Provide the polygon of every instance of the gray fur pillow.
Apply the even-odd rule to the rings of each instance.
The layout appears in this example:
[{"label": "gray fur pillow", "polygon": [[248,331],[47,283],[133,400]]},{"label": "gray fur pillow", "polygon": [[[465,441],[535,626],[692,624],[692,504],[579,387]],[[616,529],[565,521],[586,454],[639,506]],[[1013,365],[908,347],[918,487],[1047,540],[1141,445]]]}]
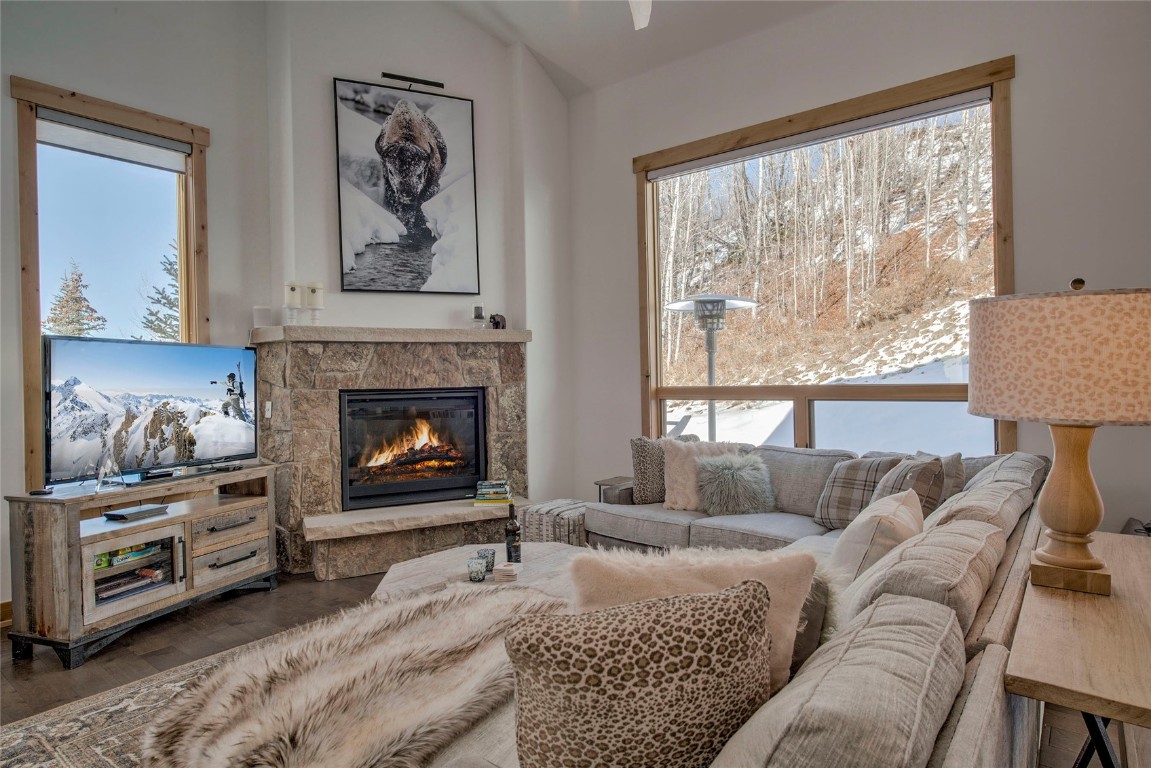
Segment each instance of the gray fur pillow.
[{"label": "gray fur pillow", "polygon": [[713,516],[773,512],[777,511],[775,497],[768,471],[760,457],[754,454],[726,454],[717,456],[702,456],[697,459],[698,473],[699,510]]}]

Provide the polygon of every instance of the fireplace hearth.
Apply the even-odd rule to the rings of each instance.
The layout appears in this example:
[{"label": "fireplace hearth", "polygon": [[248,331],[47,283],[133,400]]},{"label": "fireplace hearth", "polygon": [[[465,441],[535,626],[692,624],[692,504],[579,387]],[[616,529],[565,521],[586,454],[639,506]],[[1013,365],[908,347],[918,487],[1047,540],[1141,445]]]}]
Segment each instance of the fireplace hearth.
[{"label": "fireplace hearth", "polygon": [[485,478],[486,457],[485,388],[456,388],[383,390],[340,390],[342,503],[345,510],[467,498],[474,495],[476,483]]}]

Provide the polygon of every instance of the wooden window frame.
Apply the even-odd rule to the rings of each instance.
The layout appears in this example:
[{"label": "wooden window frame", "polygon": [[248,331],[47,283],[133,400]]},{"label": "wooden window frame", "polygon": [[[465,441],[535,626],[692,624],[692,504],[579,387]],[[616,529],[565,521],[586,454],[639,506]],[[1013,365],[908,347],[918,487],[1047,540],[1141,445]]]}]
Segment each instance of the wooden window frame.
[{"label": "wooden window frame", "polygon": [[17,101],[18,191],[21,280],[21,317],[25,463],[25,484],[29,490],[43,487],[43,393],[41,389],[42,352],[37,161],[37,107],[43,107],[190,144],[192,149],[185,162],[184,181],[179,190],[179,283],[181,306],[181,341],[203,343],[209,342],[207,194],[206,189],[206,150],[210,143],[209,129],[19,77],[10,77],[10,96]]},{"label": "wooden window frame", "polygon": [[[901,385],[774,385],[742,386],[663,386],[659,384],[658,336],[660,303],[657,282],[658,205],[654,182],[647,178],[651,172],[780,139],[986,87],[991,87],[993,217],[994,221],[994,271],[995,295],[1014,294],[1013,216],[1011,162],[1010,83],[1015,73],[1015,56],[1010,56],[740,129],[697,140],[634,158],[632,163],[636,181],[640,297],[639,302],[642,422],[642,433],[655,438],[664,432],[662,400],[792,400],[796,446],[811,447],[811,419],[815,400],[967,401],[967,384]],[[1017,423],[1010,421],[995,421],[995,451],[1001,453],[1017,450]]]}]

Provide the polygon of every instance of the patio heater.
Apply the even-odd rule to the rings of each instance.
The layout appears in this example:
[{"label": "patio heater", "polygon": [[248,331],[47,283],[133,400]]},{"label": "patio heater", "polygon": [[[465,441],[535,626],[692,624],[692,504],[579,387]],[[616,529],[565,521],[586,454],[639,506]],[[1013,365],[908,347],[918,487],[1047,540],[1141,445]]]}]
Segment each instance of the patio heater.
[{"label": "patio heater", "polygon": [[[756,303],[751,300],[726,295],[704,294],[686,298],[666,305],[666,310],[680,312],[693,311],[697,328],[705,332],[705,346],[708,361],[707,382],[709,386],[714,386],[715,379],[716,332],[725,328],[725,318],[728,311],[753,307]],[[708,400],[708,440],[714,442],[716,438],[716,423],[715,400]]]}]

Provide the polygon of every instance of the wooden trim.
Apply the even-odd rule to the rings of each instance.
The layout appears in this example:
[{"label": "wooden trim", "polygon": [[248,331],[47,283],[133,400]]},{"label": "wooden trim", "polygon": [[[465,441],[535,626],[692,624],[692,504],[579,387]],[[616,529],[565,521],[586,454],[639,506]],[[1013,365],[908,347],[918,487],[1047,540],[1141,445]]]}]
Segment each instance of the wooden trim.
[{"label": "wooden trim", "polygon": [[188,158],[180,203],[180,244],[181,333],[182,341],[209,342],[208,253],[206,169],[206,148],[211,141],[208,129],[11,75],[10,92],[17,102],[17,141],[21,279],[21,325],[24,428],[24,481],[27,490],[43,488],[43,396],[41,390],[41,338],[36,106],[42,106],[192,144],[192,153]]},{"label": "wooden trim", "polygon": [[664,431],[659,401],[651,395],[658,364],[658,315],[659,299],[655,276],[655,239],[651,234],[658,219],[654,189],[654,185],[648,183],[644,174],[636,173],[639,290],[640,354],[641,376],[641,434],[651,437],[659,437]]},{"label": "wooden trim", "polygon": [[208,288],[208,240],[206,176],[206,146],[197,144],[189,158],[187,171],[185,175],[186,199],[192,202],[185,230],[190,249],[182,266],[188,275],[187,294],[181,297],[181,314],[187,313],[187,325],[182,324],[182,334],[188,334],[188,341],[207,344],[210,339],[210,304]]},{"label": "wooden trim", "polygon": [[[994,248],[995,274],[995,296],[1015,294],[1012,149],[1011,142],[1010,80],[1003,80],[992,85],[991,111],[992,115],[993,209],[995,235]],[[1018,422],[997,420],[995,424],[996,453],[1010,453],[1018,449]]]},{"label": "wooden trim", "polygon": [[44,404],[41,384],[42,370],[42,348],[41,341],[38,197],[35,103],[17,100],[17,141],[19,192],[19,224],[21,281],[21,321],[24,433],[24,481],[27,489],[43,488],[44,445],[43,440]]},{"label": "wooden trim", "polygon": [[0,627],[7,627],[11,626],[13,613],[12,601],[6,601],[1,603],[0,604]]},{"label": "wooden trim", "polygon": [[654,387],[653,395],[661,400],[828,400],[967,401],[967,384],[864,385],[834,384],[814,385],[701,386],[674,386]]},{"label": "wooden trim", "polygon": [[1014,421],[995,420],[995,452],[998,454],[1011,453],[1018,450],[1018,423]]},{"label": "wooden trim", "polygon": [[998,83],[1014,77],[1015,69],[1014,55],[995,60],[807,111],[687,143],[634,158],[632,168],[634,173],[643,173],[762,143],[917,104]]},{"label": "wooden trim", "polygon": [[[812,411],[814,400],[967,401],[967,385],[783,385],[740,387],[659,387],[657,298],[655,294],[656,240],[644,238],[655,228],[654,184],[646,181],[647,172],[980,88],[991,85],[993,179],[995,231],[995,295],[1014,293],[1013,207],[1011,161],[1010,82],[1015,73],[1015,57],[1009,56],[948,73],[685,144],[633,158],[633,171],[637,177],[639,256],[643,434],[656,437],[662,430],[653,428],[662,422],[664,400],[792,400],[796,446],[809,447],[812,443]],[[1017,424],[997,420],[995,430],[997,452],[1011,452],[1017,447]]]},{"label": "wooden trim", "polygon": [[13,98],[57,110],[179,141],[207,146],[210,144],[210,132],[207,128],[96,98],[13,75],[10,79],[10,93]]},{"label": "wooden trim", "polygon": [[1014,251],[1012,161],[1010,99],[1010,81],[1001,81],[992,86],[991,114],[992,118],[993,198],[993,211],[995,226],[995,295],[1014,294]]}]

